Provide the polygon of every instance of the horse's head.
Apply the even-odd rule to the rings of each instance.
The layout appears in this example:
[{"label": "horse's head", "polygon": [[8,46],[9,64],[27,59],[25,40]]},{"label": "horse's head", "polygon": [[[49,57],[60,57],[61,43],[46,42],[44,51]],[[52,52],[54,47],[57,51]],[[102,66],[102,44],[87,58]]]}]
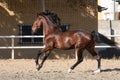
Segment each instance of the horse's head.
[{"label": "horse's head", "polygon": [[36,20],[34,22],[32,27],[32,31],[35,32],[40,28],[41,28],[43,23],[42,23],[41,19],[44,17],[40,15],[42,14],[40,14],[38,12]]},{"label": "horse's head", "polygon": [[32,28],[33,32],[36,32],[39,28],[43,27],[43,29],[44,31],[42,32],[46,32],[43,34],[49,34],[47,33],[55,32],[57,29],[57,31],[61,31],[62,30],[58,27],[59,26],[53,23],[55,22],[52,22],[52,18],[54,18],[50,16],[53,14],[42,12],[38,14],[37,13],[37,17],[33,24]]}]

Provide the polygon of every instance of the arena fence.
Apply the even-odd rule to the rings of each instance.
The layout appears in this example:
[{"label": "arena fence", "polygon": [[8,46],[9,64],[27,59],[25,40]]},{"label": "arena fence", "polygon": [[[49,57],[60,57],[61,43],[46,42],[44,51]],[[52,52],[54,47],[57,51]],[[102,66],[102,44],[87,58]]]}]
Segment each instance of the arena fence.
[{"label": "arena fence", "polygon": [[[11,49],[11,59],[14,59],[15,49],[31,49],[44,48],[45,46],[44,45],[40,46],[15,46],[14,43],[15,38],[42,38],[45,36],[18,36],[13,35],[9,36],[0,36],[0,39],[4,38],[5,39],[11,39],[11,46],[0,46],[0,49]],[[98,45],[94,47],[99,48],[114,48],[117,46],[110,46],[106,45],[98,46]],[[120,35],[106,35],[109,37],[120,37]],[[119,45],[118,47],[120,47]]]},{"label": "arena fence", "polygon": [[44,44],[43,46],[15,46],[14,44],[15,38],[41,38],[42,37],[43,38],[45,36],[18,36],[13,35],[9,36],[0,36],[0,38],[12,39],[11,40],[11,46],[0,46],[0,49],[11,49],[11,59],[14,59],[15,49],[31,49],[44,48]]}]

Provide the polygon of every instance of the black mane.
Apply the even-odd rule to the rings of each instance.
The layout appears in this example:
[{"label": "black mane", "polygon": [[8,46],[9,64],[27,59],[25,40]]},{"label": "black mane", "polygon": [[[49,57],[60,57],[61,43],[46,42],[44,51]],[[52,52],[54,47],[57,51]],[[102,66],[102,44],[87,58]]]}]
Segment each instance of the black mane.
[{"label": "black mane", "polygon": [[61,25],[61,21],[57,14],[53,12],[51,12],[48,10],[44,11],[46,12],[42,12],[37,15],[43,15],[48,16],[48,17],[52,22],[52,23],[57,25],[59,28]]}]

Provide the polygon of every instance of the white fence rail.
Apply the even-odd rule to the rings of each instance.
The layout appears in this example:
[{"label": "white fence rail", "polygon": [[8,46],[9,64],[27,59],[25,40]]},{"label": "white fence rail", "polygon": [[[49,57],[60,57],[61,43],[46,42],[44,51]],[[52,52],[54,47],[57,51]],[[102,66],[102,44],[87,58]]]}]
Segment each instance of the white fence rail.
[{"label": "white fence rail", "polygon": [[[44,44],[43,46],[15,46],[14,43],[15,38],[43,38],[45,36],[18,36],[13,35],[9,36],[0,36],[0,40],[2,38],[11,39],[11,46],[0,46],[0,49],[11,49],[11,58],[14,59],[15,49],[31,49],[44,48]],[[94,46],[97,48],[115,48],[117,46]],[[108,35],[108,37],[120,37],[120,35]],[[120,47],[120,46],[119,45],[119,47]]]},{"label": "white fence rail", "polygon": [[14,45],[15,39],[16,38],[43,38],[45,36],[16,36],[12,35],[10,36],[0,36],[0,38],[12,39],[11,40],[11,46],[0,46],[0,49],[11,49],[11,58],[14,59],[15,49],[31,49],[44,48],[44,44],[43,46],[16,46]]}]

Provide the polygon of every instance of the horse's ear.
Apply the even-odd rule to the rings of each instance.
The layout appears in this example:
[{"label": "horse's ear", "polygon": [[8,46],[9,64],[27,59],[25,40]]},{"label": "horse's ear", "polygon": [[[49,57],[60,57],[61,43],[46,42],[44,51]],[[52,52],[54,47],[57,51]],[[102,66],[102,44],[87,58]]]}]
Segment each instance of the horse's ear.
[{"label": "horse's ear", "polygon": [[46,15],[46,13],[44,12],[39,12],[38,14],[37,12],[37,17],[41,15]]},{"label": "horse's ear", "polygon": [[37,17],[40,17],[38,16],[43,15],[43,12],[39,12],[41,13],[37,13]]}]

